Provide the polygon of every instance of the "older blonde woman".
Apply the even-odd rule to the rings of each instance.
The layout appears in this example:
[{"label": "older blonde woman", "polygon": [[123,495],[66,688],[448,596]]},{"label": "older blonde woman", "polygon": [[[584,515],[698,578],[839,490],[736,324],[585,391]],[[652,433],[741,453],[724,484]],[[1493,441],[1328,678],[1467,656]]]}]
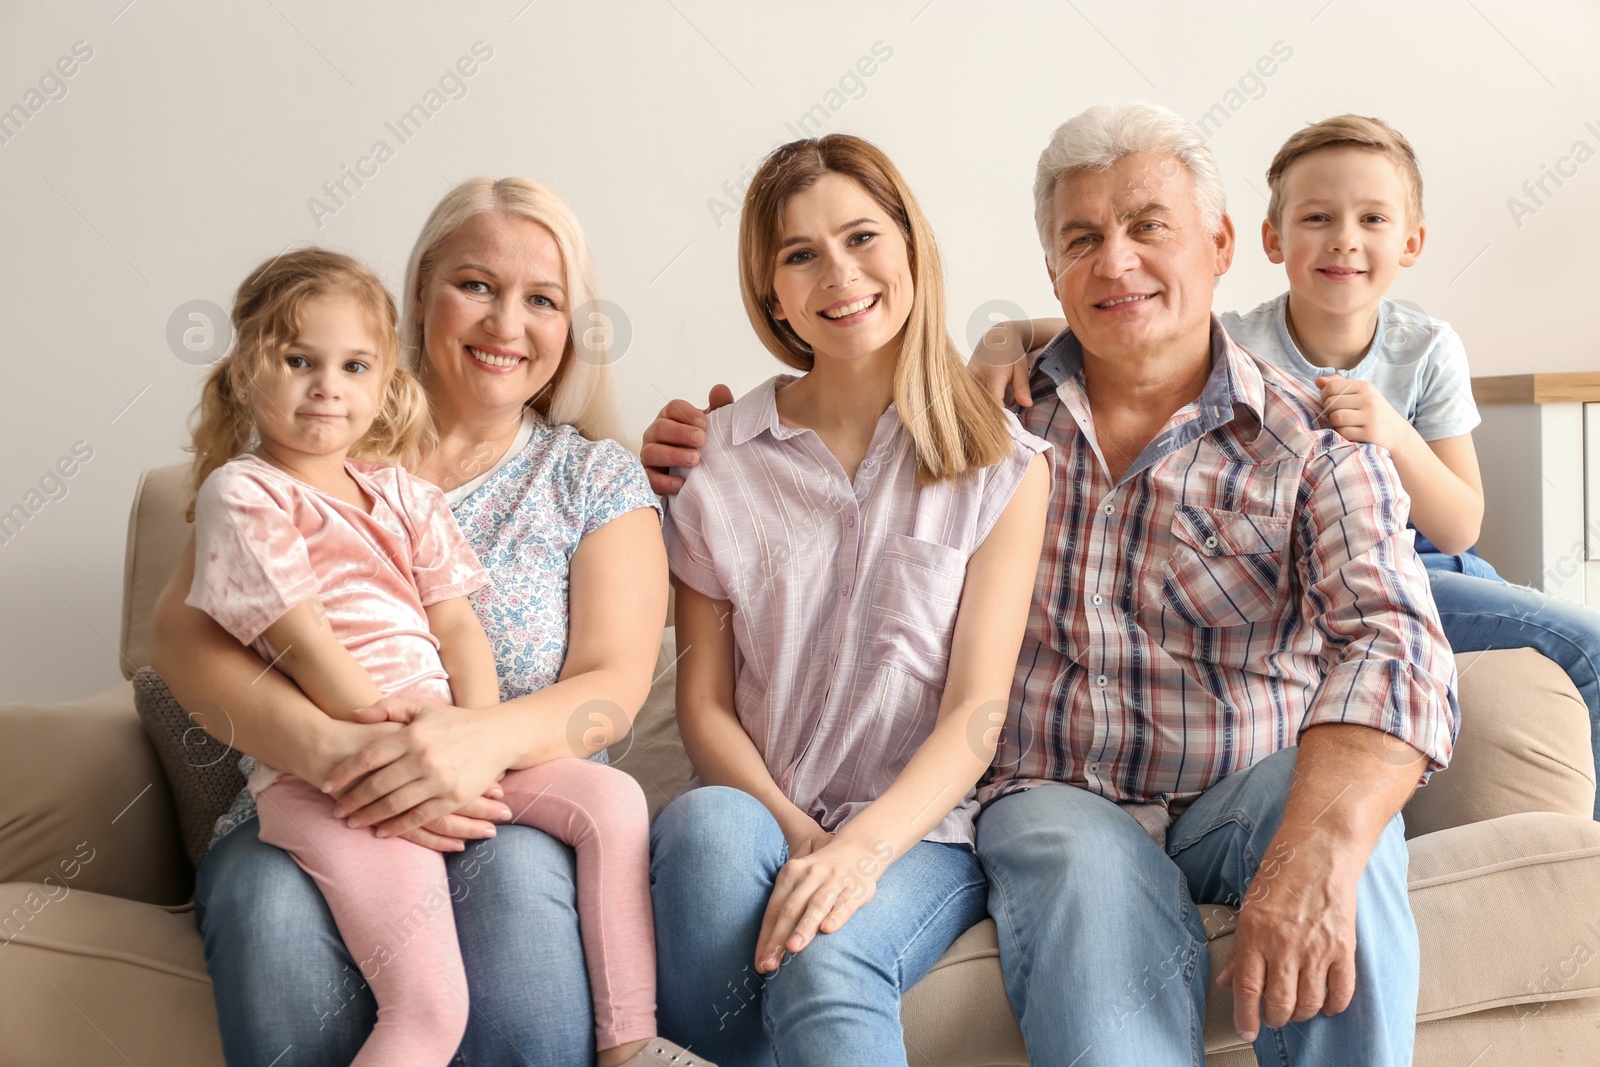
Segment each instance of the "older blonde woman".
[{"label": "older blonde woman", "polygon": [[[595,298],[594,275],[581,229],[561,200],[532,181],[475,179],[451,191],[431,214],[410,258],[403,297],[407,347],[429,395],[433,426],[418,454],[401,458],[413,473],[439,486],[493,582],[472,603],[494,647],[502,703],[481,709],[388,700],[355,724],[323,715],[295,686],[184,600],[193,577],[191,553],[158,604],[156,667],[185,707],[223,707],[234,747],[341,797],[337,814],[381,834],[401,835],[444,852],[473,1010],[461,1051],[471,1064],[588,1062],[593,1053],[590,1004],[574,902],[572,852],[534,828],[494,825],[510,817],[495,783],[505,771],[602,751],[641,705],[649,687],[665,611],[666,567],[654,497],[635,458],[608,437],[616,431],[601,337],[574,332],[571,312]],[[258,841],[252,812],[235,805],[198,875],[196,897],[227,1058],[233,1064],[347,1063],[373,1026],[376,1008],[361,973],[378,964],[349,958],[314,883],[285,854]],[[569,724],[596,706],[619,709],[600,729],[569,730]]]}]

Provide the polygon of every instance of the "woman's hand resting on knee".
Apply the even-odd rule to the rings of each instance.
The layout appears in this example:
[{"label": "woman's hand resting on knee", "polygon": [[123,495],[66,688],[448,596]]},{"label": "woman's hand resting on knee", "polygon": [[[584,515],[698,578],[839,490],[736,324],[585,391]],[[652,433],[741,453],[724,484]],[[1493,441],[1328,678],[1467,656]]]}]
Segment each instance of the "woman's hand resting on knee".
[{"label": "woman's hand resting on knee", "polygon": [[885,841],[869,846],[852,838],[835,836],[819,829],[819,835],[802,844],[810,850],[803,854],[791,844],[791,858],[780,872],[767,905],[757,942],[755,961],[758,972],[769,973],[778,969],[784,952],[799,953],[820,933],[832,933],[842,928],[851,916],[874,897],[878,879],[894,857]]}]

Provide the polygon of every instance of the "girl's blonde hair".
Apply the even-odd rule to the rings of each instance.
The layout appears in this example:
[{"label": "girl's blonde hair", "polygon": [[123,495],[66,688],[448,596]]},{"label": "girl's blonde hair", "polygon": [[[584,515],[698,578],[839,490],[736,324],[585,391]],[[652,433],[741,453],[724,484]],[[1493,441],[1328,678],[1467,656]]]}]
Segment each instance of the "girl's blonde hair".
[{"label": "girl's blonde hair", "polygon": [[300,315],[307,299],[339,295],[353,299],[369,319],[380,365],[373,370],[387,378],[382,401],[368,433],[350,450],[353,457],[390,462],[410,450],[429,422],[426,396],[415,376],[400,366],[396,308],[390,294],[372,272],[351,257],[319,248],[306,248],[283,254],[256,267],[237,291],[231,317],[235,336],[233,350],[213,366],[203,386],[201,399],[191,419],[191,450],[190,500],[185,518],[193,522],[195,494],[210,473],[251,446],[257,430],[249,399],[256,387],[271,377],[288,373],[282,358],[301,330]]},{"label": "girl's blonde hair", "polygon": [[[500,211],[536,222],[551,234],[562,258],[570,328],[561,361],[550,381],[528,404],[552,423],[571,424],[588,439],[620,438],[620,425],[612,385],[609,325],[600,309],[596,275],[583,229],[567,205],[547,187],[526,178],[493,179],[481,177],[467,180],[447,193],[429,216],[408,260],[404,286],[401,330],[403,363],[425,378],[427,373],[427,342],[419,314],[423,290],[430,279],[438,250],[470,218],[481,213]],[[418,455],[427,455],[436,443],[431,424],[417,442]]]},{"label": "girl's blonde hair", "polygon": [[930,225],[900,173],[878,147],[852,135],[836,134],[781,145],[766,158],[749,186],[741,216],[739,246],[741,292],[749,320],[764,345],[786,365],[808,372],[814,365],[814,353],[789,324],[771,313],[776,299],[773,283],[784,208],[790,197],[812,186],[823,174],[836,173],[854,179],[893,220],[906,242],[914,292],[894,377],[894,398],[901,420],[913,437],[918,463],[918,485],[959,477],[1002,460],[1011,449],[1003,410],[975,384],[945,327],[945,296],[939,255]]}]

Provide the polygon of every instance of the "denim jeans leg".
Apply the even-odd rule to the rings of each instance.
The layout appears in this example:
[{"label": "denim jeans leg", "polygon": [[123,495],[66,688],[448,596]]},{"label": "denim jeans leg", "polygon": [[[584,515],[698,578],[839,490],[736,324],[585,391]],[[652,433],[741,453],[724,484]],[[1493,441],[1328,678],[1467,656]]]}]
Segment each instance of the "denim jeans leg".
[{"label": "denim jeans leg", "polygon": [[964,846],[921,841],[896,860],[879,878],[873,898],[855,912],[839,931],[819,935],[797,955],[787,957],[776,974],[768,979],[762,1004],[766,1028],[783,1067],[877,1067],[908,1062],[907,1047],[899,1015],[903,993],[929,972],[952,942],[985,916],[986,881],[975,855]]},{"label": "denim jeans leg", "polygon": [[464,851],[446,855],[446,868],[472,1008],[458,1061],[466,1067],[565,1067],[590,1064],[594,1049],[592,1005],[576,910],[576,860],[572,848],[534,827],[501,824],[494,839],[470,843]]},{"label": "denim jeans leg", "polygon": [[1202,1028],[1209,961],[1203,926],[1181,872],[1138,822],[1107,799],[1067,784],[1047,784],[1003,797],[987,807],[978,822],[978,852],[989,878],[989,910],[998,925],[1001,963],[1008,994],[1035,1067],[1199,1067],[1203,1062]]},{"label": "denim jeans leg", "polygon": [[376,1002],[339,936],[320,890],[285,851],[259,841],[259,821],[251,818],[218,841],[203,860],[196,879],[196,910],[215,998],[224,1057],[229,1067],[309,1067],[350,1063],[376,1022]]},{"label": "denim jeans leg", "polygon": [[725,1067],[771,1067],[775,1062],[762,1023],[761,1000],[767,981],[754,967],[755,946],[762,918],[775,878],[788,858],[787,844],[775,820],[759,800],[728,787],[705,786],[681,795],[658,816],[651,830],[651,876],[658,963],[658,1017],[663,1035]]},{"label": "denim jeans leg", "polygon": [[[1600,611],[1523,587],[1442,570],[1429,569],[1430,583],[1447,639],[1456,653],[1502,648],[1532,648],[1555,662],[1568,674],[1588,708],[1591,722],[1591,738],[1596,761],[1600,764]],[[1595,817],[1600,820],[1600,798],[1596,799]]]},{"label": "denim jeans leg", "polygon": [[[1325,1064],[1360,1064],[1364,1067],[1403,1067],[1412,1061],[1420,971],[1418,938],[1407,895],[1408,854],[1401,817],[1397,814],[1380,836],[1357,886],[1355,995],[1348,1009],[1335,1016],[1322,1015],[1278,1029],[1261,1028],[1254,1046],[1259,1064],[1319,1067]],[[1196,800],[1171,826],[1167,850],[1188,879],[1191,894],[1197,902],[1235,905],[1245,898],[1258,874],[1295,862],[1293,852],[1269,853],[1291,784],[1298,750],[1290,747],[1222,780]],[[1256,893],[1271,891],[1270,882]]]},{"label": "denim jeans leg", "polygon": [[[197,912],[213,985],[225,1058],[230,1067],[327,1067],[351,1062],[376,1022],[376,1003],[342,942],[319,889],[285,852],[259,841],[258,822],[252,818],[219,841],[202,864],[196,883]],[[499,1064],[550,1067],[589,1063],[593,1053],[592,1021],[572,891],[573,865],[569,849],[531,827],[502,827],[487,851],[479,845],[445,859],[473,1008],[459,1060],[473,1067]]]}]

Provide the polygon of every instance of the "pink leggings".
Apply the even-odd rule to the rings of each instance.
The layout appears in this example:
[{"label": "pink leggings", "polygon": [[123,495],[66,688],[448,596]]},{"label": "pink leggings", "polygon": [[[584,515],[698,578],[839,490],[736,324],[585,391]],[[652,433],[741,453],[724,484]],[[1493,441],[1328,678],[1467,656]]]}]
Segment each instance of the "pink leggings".
[{"label": "pink leggings", "polygon": [[[378,1020],[353,1066],[443,1067],[452,1059],[464,1034],[468,1017],[467,989],[442,855],[399,838],[377,838],[369,827],[353,831],[331,813],[335,800],[296,778],[285,775],[258,795],[261,840],[287,851],[318,884],[344,941],[378,1000]],[[575,847],[580,925],[594,1005],[598,1049],[655,1036],[655,950],[648,876],[648,817],[643,794],[631,777],[613,767],[568,757],[507,774],[501,784],[515,822],[538,828]]]}]

